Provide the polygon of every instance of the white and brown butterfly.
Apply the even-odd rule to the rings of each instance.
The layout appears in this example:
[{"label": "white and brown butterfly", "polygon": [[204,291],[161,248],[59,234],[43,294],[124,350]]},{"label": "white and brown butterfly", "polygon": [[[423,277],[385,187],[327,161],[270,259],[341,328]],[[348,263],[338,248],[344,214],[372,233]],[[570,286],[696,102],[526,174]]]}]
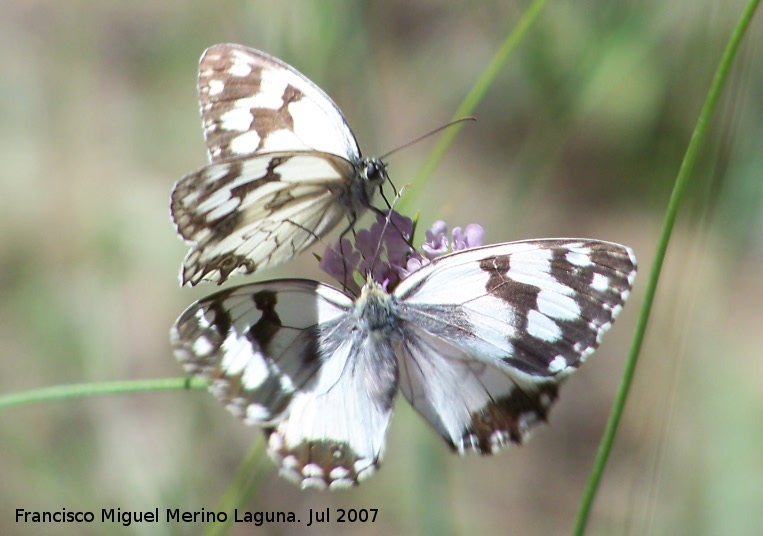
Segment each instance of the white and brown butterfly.
[{"label": "white and brown butterfly", "polygon": [[523,443],[533,425],[545,421],[562,381],[578,368],[596,348],[624,305],[636,276],[636,262],[632,250],[620,245],[588,239],[541,239],[487,246],[446,255],[415,271],[390,291],[369,280],[356,299],[326,284],[305,280],[279,280],[245,285],[217,292],[193,304],[180,316],[170,334],[176,357],[192,375],[209,380],[211,392],[238,417],[265,428],[269,451],[282,468],[280,473],[304,487],[337,488],[353,485],[374,473],[381,458],[394,401],[398,390],[454,451],[492,454],[509,445]]},{"label": "white and brown butterfly", "polygon": [[180,179],[174,187],[171,198],[171,214],[178,233],[193,246],[183,262],[180,283],[194,285],[203,280],[223,282],[232,274],[253,272],[261,268],[285,262],[308,247],[347,217],[350,229],[362,212],[370,206],[374,193],[388,179],[385,164],[378,159],[362,157],[355,137],[338,107],[322,90],[292,67],[260,51],[234,44],[218,44],[207,49],[200,60],[198,85],[200,106],[210,164]]}]

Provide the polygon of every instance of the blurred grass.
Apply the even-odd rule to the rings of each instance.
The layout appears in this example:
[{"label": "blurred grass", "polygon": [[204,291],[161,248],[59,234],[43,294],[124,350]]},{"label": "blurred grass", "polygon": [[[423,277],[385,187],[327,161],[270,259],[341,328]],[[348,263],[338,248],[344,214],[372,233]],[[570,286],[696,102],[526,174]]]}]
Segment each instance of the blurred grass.
[{"label": "blurred grass", "polygon": [[[210,289],[178,289],[176,275],[186,249],[169,225],[167,201],[174,180],[205,162],[195,91],[196,61],[206,45],[231,41],[261,48],[293,64],[326,90],[342,108],[367,154],[380,154],[447,120],[529,3],[343,2],[288,4],[228,2],[214,4],[82,2],[75,5],[10,1],[0,7],[0,52],[5,70],[0,82],[0,155],[5,166],[0,187],[0,390],[6,393],[68,383],[180,376],[166,334],[180,310]],[[630,244],[647,268],[671,185],[715,67],[743,2],[550,2],[475,113],[479,122],[466,126],[427,185],[414,185],[422,229],[441,217],[456,225],[480,221],[492,242],[543,236],[588,236]],[[763,521],[763,465],[753,446],[763,443],[761,333],[763,232],[760,147],[762,139],[760,23],[755,20],[697,168],[687,211],[679,218],[633,392],[590,524],[590,534],[756,534]],[[203,392],[188,392],[66,402],[0,412],[0,533],[38,534],[40,526],[14,524],[13,509],[215,508],[258,432],[240,425]],[[443,457],[444,502],[426,515],[449,517],[455,533],[568,534],[618,380],[644,283],[642,276],[629,306],[590,363],[568,382],[549,422],[526,446],[491,459],[453,457],[404,403],[398,405],[382,470],[355,492],[334,494],[302,493],[272,474],[248,509],[298,511],[331,507],[381,508],[376,525],[326,527],[333,533],[415,533],[421,517],[417,466],[429,458]],[[394,155],[389,170],[398,186],[411,181],[429,149],[425,143]],[[310,255],[262,277],[320,277]],[[201,525],[132,526],[131,533],[200,534]],[[56,525],[56,534],[104,534],[113,526]],[[263,534],[308,532],[304,526],[260,526]]]},{"label": "blurred grass", "polygon": [[759,0],[750,0],[741,15],[738,23],[731,34],[729,42],[719,63],[696,123],[684,157],[679,168],[661,229],[654,260],[649,272],[649,277],[644,294],[644,298],[617,396],[598,450],[576,519],[573,535],[580,536],[584,535],[594,500],[599,490],[600,484],[629,395],[654,302],[667,251],[679,211],[685,200],[685,193],[689,187],[698,156],[704,145],[708,130],[716,114],[717,104],[720,96],[727,87],[728,75],[743,39],[746,35],[753,16],[759,4]]}]

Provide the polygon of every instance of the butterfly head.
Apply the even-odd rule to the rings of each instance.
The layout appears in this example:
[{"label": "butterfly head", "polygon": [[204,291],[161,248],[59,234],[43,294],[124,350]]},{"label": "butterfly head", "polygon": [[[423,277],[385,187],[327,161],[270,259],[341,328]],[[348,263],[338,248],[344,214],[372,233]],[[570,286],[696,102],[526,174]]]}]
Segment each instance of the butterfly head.
[{"label": "butterfly head", "polygon": [[379,159],[374,158],[364,159],[364,166],[363,175],[369,187],[375,188],[384,184],[389,178],[386,169],[386,164]]}]

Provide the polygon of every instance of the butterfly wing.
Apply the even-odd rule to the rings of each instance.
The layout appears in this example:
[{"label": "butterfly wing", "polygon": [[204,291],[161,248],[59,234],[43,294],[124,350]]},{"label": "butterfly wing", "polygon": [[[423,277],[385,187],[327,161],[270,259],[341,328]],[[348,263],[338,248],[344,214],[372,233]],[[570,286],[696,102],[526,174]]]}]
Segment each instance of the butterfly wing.
[{"label": "butterfly wing", "polygon": [[220,162],[230,158],[268,152],[312,150],[334,154],[350,161],[358,160],[360,156],[357,142],[340,110],[321,89],[289,65],[260,51],[234,44],[218,44],[207,49],[200,60],[198,85],[201,113],[210,162]]},{"label": "butterfly wing", "polygon": [[397,366],[391,344],[370,344],[365,335],[351,329],[353,300],[337,290],[314,281],[283,280],[241,286],[216,293],[195,303],[180,316],[171,333],[175,355],[191,374],[209,380],[211,392],[235,414],[250,424],[263,425],[268,436],[269,452],[281,466],[281,473],[303,487],[336,488],[350,486],[373,474],[380,458],[397,388]]},{"label": "butterfly wing", "polygon": [[437,329],[408,326],[397,348],[401,363],[400,390],[417,412],[440,434],[450,447],[461,453],[473,450],[484,453],[494,453],[510,443],[521,443],[534,423],[545,420],[547,412],[557,395],[556,382],[526,378],[521,374],[512,374],[497,365],[478,360],[456,343],[447,342],[434,333]]},{"label": "butterfly wing", "polygon": [[[233,159],[207,166],[183,178],[176,184],[171,197],[171,211],[178,234],[194,245],[184,260],[181,276],[182,283],[194,285],[204,279],[222,283],[233,273],[249,273],[266,266],[280,264],[307,248],[337,225],[342,218],[359,209],[348,209],[346,205],[347,178],[355,173],[352,165],[344,159],[325,153],[305,152],[301,153],[278,153]],[[365,203],[371,203],[360,191],[360,198]]]},{"label": "butterfly wing", "polygon": [[374,474],[380,462],[398,385],[398,366],[391,344],[385,341],[374,341],[361,332],[352,330],[351,320],[348,315],[340,322],[323,330],[321,346],[325,360],[313,385],[296,393],[289,409],[289,415],[271,430],[268,443],[271,454],[281,465],[281,474],[304,487],[311,487],[336,489],[354,485]]},{"label": "butterfly wing", "polygon": [[283,263],[307,248],[347,217],[352,225],[360,213],[370,205],[374,190],[387,179],[382,162],[361,159],[358,145],[341,112],[326,94],[306,78],[288,65],[259,51],[236,45],[224,44],[211,47],[202,56],[199,69],[199,96],[205,136],[211,164],[184,177],[176,184],[171,197],[171,213],[178,233],[193,246],[183,263],[181,283],[194,285],[204,279],[222,283],[232,274],[251,273],[260,268]]},{"label": "butterfly wing", "polygon": [[394,292],[406,330],[397,350],[401,360],[401,390],[417,411],[458,451],[494,452],[510,443],[522,443],[533,424],[543,421],[557,395],[558,385],[592,353],[621,310],[635,279],[636,267],[633,251],[621,245],[591,240],[548,239],[517,242],[472,249],[440,258],[403,281]]}]

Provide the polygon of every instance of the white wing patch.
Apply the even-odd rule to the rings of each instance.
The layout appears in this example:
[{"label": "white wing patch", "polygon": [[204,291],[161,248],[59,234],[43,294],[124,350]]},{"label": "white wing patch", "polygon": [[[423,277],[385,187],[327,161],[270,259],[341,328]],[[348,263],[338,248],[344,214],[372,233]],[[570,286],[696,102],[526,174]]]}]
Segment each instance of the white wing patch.
[{"label": "white wing patch", "polygon": [[[538,292],[537,301],[538,312],[547,317],[560,320],[574,320],[580,317],[581,312],[581,308],[575,300],[573,296],[556,292],[543,288]],[[601,291],[607,289],[598,289],[592,284],[593,289]]]},{"label": "white wing patch", "polygon": [[508,446],[525,442],[535,425],[546,421],[562,382],[593,352],[621,309],[636,276],[635,258],[631,250],[616,244],[591,240],[554,239],[510,243],[464,251],[440,258],[409,276],[390,292],[370,280],[355,301],[336,289],[313,281],[289,280],[250,284],[218,292],[192,305],[177,321],[171,335],[176,356],[191,374],[210,380],[210,390],[234,414],[250,424],[262,425],[268,437],[268,449],[284,476],[304,487],[337,489],[354,485],[375,473],[382,456],[397,389],[455,452],[493,454]]},{"label": "white wing patch", "polygon": [[538,310],[528,310],[526,332],[531,336],[542,341],[549,343],[554,343],[560,340],[562,336],[561,330],[558,324],[553,320]]}]

